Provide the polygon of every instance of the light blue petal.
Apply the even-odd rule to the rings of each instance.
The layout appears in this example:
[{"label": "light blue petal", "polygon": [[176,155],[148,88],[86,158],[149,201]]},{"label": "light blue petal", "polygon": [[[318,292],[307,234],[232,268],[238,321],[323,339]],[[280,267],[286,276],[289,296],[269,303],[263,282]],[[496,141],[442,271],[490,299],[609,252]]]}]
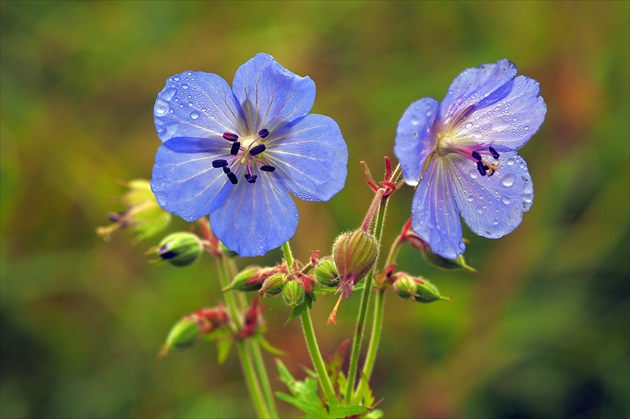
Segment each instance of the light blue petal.
[{"label": "light blue petal", "polygon": [[[519,226],[522,220],[522,214],[530,209],[533,201],[533,187],[526,163],[517,152],[505,152],[500,154],[498,170],[491,176],[482,176],[478,173],[475,163],[461,156],[456,156],[450,159],[447,168],[452,179],[456,179],[454,186],[455,199],[460,212],[466,223],[475,234],[489,238],[498,238],[512,231]],[[487,160],[493,164],[497,161],[491,158]]]},{"label": "light blue petal", "polygon": [[240,108],[227,82],[217,75],[209,73],[189,71],[169,78],[164,89],[158,95],[154,108],[154,120],[159,138],[164,142],[175,137],[212,138],[220,139],[224,132],[238,133],[243,128],[242,115]]},{"label": "light blue petal", "polygon": [[[491,96],[490,102],[501,99],[495,95],[491,95],[496,91],[503,95],[507,94],[506,89],[500,89],[513,78],[517,72],[516,66],[508,60],[501,60],[494,64],[485,64],[479,67],[466,69],[456,77],[449,88],[449,90],[441,104],[440,111],[440,121],[444,132],[450,131],[453,126],[461,124],[462,120],[471,112],[474,106]],[[483,102],[482,107],[488,104]]]},{"label": "light blue petal", "polygon": [[307,115],[312,108],[315,96],[315,83],[308,77],[301,77],[285,69],[268,54],[260,53],[240,67],[234,76],[233,85],[234,93],[238,99],[246,116],[250,136],[254,135],[262,129],[268,129],[271,133],[283,123],[291,121]]},{"label": "light blue petal", "polygon": [[151,182],[151,187],[159,203],[164,209],[177,215],[187,221],[191,222],[209,214],[210,205],[224,184],[228,180],[222,169],[212,167],[212,161],[221,158],[226,158],[224,150],[217,150],[204,153],[185,153],[175,152],[163,145],[157,151]]},{"label": "light blue petal", "polygon": [[288,192],[277,182],[263,173],[255,173],[259,176],[255,184],[247,183],[240,175],[238,185],[226,184],[220,194],[219,200],[224,203],[214,209],[210,215],[211,228],[218,238],[231,250],[236,252],[243,257],[261,256],[270,250],[279,247],[293,236],[296,230],[298,221],[298,215],[296,207]]},{"label": "light blue petal", "polygon": [[510,82],[511,88],[508,94],[490,105],[482,108],[475,107],[471,115],[467,118],[457,127],[453,136],[455,142],[461,145],[475,144],[479,147],[493,146],[497,151],[516,150],[523,146],[537,131],[543,122],[546,114],[546,106],[544,100],[539,94],[540,90],[539,85],[535,80],[522,76],[518,76]]},{"label": "light blue petal", "polygon": [[266,151],[259,157],[277,169],[271,173],[262,173],[261,176],[276,177],[281,180],[291,193],[302,199],[312,201],[327,201],[342,189],[345,183],[347,172],[348,150],[337,123],[332,119],[326,116],[314,114],[310,114],[297,122],[284,127],[270,135]]},{"label": "light blue petal", "polygon": [[230,145],[225,139],[205,138],[175,137],[164,142],[164,146],[172,151],[182,153],[205,153],[209,152],[214,153],[220,153],[229,154]]},{"label": "light blue petal", "polygon": [[412,230],[429,244],[434,253],[447,258],[454,258],[463,253],[466,245],[462,242],[462,228],[455,200],[453,196],[450,176],[445,171],[443,158],[438,157],[432,159],[422,180],[419,184],[414,195],[412,206]]},{"label": "light blue petal", "polygon": [[417,185],[427,158],[432,154],[436,147],[436,138],[433,129],[433,125],[438,113],[438,102],[432,98],[423,98],[411,104],[404,113],[398,124],[395,143],[394,151],[401,165],[403,176],[407,184],[414,186]]}]

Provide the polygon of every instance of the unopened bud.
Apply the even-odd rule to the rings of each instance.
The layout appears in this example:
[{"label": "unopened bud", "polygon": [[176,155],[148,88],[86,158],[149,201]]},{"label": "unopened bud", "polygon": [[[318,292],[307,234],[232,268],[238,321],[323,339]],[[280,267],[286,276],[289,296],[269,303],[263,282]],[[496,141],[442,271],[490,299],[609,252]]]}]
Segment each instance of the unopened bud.
[{"label": "unopened bud", "polygon": [[203,245],[200,240],[195,234],[187,232],[178,232],[166,236],[160,243],[157,249],[158,256],[163,260],[175,266],[182,267],[192,264],[203,252]]},{"label": "unopened bud", "polygon": [[432,252],[429,247],[423,251],[423,255],[426,261],[435,266],[440,268],[449,269],[464,269],[468,271],[473,273],[477,273],[477,270],[467,265],[463,254],[454,259],[445,258]]},{"label": "unopened bud", "polygon": [[259,273],[264,269],[258,266],[249,266],[237,274],[229,285],[222,290],[224,292],[231,290],[248,291],[252,291],[260,289],[262,285],[263,281],[259,277]]},{"label": "unopened bud", "polygon": [[416,297],[416,287],[417,285],[413,277],[408,276],[402,276],[393,282],[393,288],[396,294],[402,298],[407,299],[411,299]]},{"label": "unopened bud", "polygon": [[174,349],[177,350],[186,348],[194,344],[197,340],[200,334],[200,330],[196,321],[187,316],[174,325],[169,333],[165,344],[160,354],[165,355]]},{"label": "unopened bud", "polygon": [[373,268],[378,254],[378,242],[372,235],[359,229],[352,232],[343,234],[337,238],[333,247],[333,256],[334,262],[343,281],[352,276],[355,284],[365,277],[369,271]]},{"label": "unopened bud", "polygon": [[305,296],[305,290],[302,284],[295,280],[291,280],[286,283],[282,291],[282,295],[284,300],[287,305],[291,307],[295,307],[299,305],[304,302]]},{"label": "unopened bud", "polygon": [[339,272],[334,262],[330,257],[326,257],[319,260],[319,261],[314,270],[315,277],[318,283],[324,286],[331,287],[336,287],[339,283]]},{"label": "unopened bud", "polygon": [[275,274],[265,279],[259,292],[259,294],[272,295],[276,295],[282,292],[284,286],[287,281],[285,274]]},{"label": "unopened bud", "polygon": [[145,180],[133,180],[125,184],[129,189],[122,198],[122,202],[126,208],[124,211],[110,214],[109,218],[112,224],[102,227],[97,227],[97,234],[107,240],[109,239],[112,233],[120,229],[131,228],[136,232],[137,240],[141,240],[155,235],[162,231],[169,225],[171,218],[171,214],[160,207],[151,189],[149,181]]},{"label": "unopened bud", "polygon": [[427,280],[423,278],[421,279],[421,283],[417,283],[415,292],[416,292],[415,300],[419,302],[426,303],[435,302],[433,301],[443,300],[451,302],[451,297],[443,297],[440,293],[438,289],[434,284]]}]

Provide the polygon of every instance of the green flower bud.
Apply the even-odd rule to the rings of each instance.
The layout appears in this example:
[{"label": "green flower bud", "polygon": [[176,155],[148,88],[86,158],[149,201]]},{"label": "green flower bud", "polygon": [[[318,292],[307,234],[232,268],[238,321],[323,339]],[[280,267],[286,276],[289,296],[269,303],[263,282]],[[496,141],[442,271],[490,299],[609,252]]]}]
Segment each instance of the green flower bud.
[{"label": "green flower bud", "polygon": [[298,281],[293,280],[286,282],[282,291],[283,298],[286,304],[291,307],[296,307],[304,302],[305,296],[305,290],[302,284],[301,285]]},{"label": "green flower bud", "polygon": [[175,266],[182,267],[192,264],[203,252],[203,246],[199,238],[194,234],[187,232],[178,232],[169,235],[161,241],[157,249],[157,253],[160,258]]},{"label": "green flower bud", "polygon": [[259,292],[259,294],[276,295],[282,292],[284,286],[287,281],[285,274],[278,273],[280,274],[275,274],[265,279]]},{"label": "green flower bud", "polygon": [[424,303],[428,303],[440,300],[451,301],[450,297],[442,297],[438,289],[434,284],[429,281],[425,279],[421,279],[418,281],[416,281],[416,285],[415,294],[416,292],[415,301]]},{"label": "green flower bud", "polygon": [[237,274],[229,285],[222,290],[224,292],[231,290],[246,291],[253,291],[258,290],[261,288],[264,281],[272,273],[267,273],[272,268],[262,268],[258,266],[251,266],[246,268]]},{"label": "green flower bud", "polygon": [[173,326],[169,333],[165,344],[161,352],[161,355],[165,355],[173,350],[178,350],[186,348],[193,345],[197,340],[201,333],[196,321],[187,316],[185,317]]},{"label": "green flower bud", "polygon": [[336,287],[339,283],[339,272],[334,262],[330,257],[326,257],[319,260],[317,265],[314,270],[315,277],[319,284],[329,287]]},{"label": "green flower bud", "polygon": [[333,257],[334,261],[343,282],[351,278],[354,284],[358,283],[374,266],[378,253],[378,241],[370,234],[359,229],[349,233],[343,234],[336,239],[333,248]]},{"label": "green flower bud", "polygon": [[393,289],[398,296],[405,299],[411,299],[417,296],[416,291],[416,287],[417,285],[413,278],[409,276],[402,276],[393,283]]},{"label": "green flower bud", "polygon": [[422,253],[426,261],[431,264],[437,267],[447,269],[464,269],[468,271],[473,273],[477,273],[477,270],[467,265],[463,254],[454,259],[445,258],[432,252],[428,246],[422,251]]},{"label": "green flower bud", "polygon": [[171,218],[171,214],[160,207],[150,187],[149,181],[145,180],[132,180],[125,185],[129,188],[126,194],[122,196],[122,201],[126,208],[125,211],[110,214],[109,218],[112,224],[102,227],[97,227],[97,234],[108,241],[113,232],[121,229],[130,228],[134,230],[137,236],[137,240],[141,240],[155,235],[162,231],[169,225]]}]

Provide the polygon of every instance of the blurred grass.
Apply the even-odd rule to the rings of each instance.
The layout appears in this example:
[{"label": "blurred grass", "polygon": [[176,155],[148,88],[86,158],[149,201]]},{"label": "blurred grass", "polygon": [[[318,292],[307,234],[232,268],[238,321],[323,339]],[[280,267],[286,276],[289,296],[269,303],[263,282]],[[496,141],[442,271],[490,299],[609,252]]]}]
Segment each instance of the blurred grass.
[{"label": "blurred grass", "polygon": [[[383,155],[391,155],[396,122],[411,102],[426,95],[441,99],[453,78],[465,68],[509,57],[523,73],[539,81],[549,109],[546,123],[523,150],[536,186],[536,202],[516,232],[496,242],[472,236],[467,258],[480,272],[477,276],[428,268],[411,248],[401,251],[400,268],[431,278],[455,303],[420,306],[387,299],[385,332],[374,378],[375,391],[388,417],[532,417],[616,418],[630,417],[629,272],[629,6],[627,2],[71,2],[4,1],[0,3],[1,67],[1,321],[0,417],[241,417],[253,414],[235,359],[217,367],[215,349],[206,345],[158,362],[155,355],[171,324],[183,314],[221,298],[210,259],[183,270],[147,264],[143,252],[154,243],[132,244],[124,233],[105,244],[93,234],[96,226],[103,225],[122,191],[116,180],[149,177],[158,143],[152,121],[152,105],[167,76],[190,69],[217,73],[230,82],[237,67],[261,50],[270,53],[289,70],[313,77],[318,89],[314,111],[337,119],[351,152],[347,187],[329,203],[298,203],[301,219],[293,244],[296,256],[306,259],[313,248],[326,252],[337,233],[357,226],[370,200],[359,161],[366,160],[375,174],[381,171]],[[291,354],[285,361],[297,374],[309,363],[297,322],[282,326],[288,313],[280,300],[267,301],[268,339]],[[336,328],[323,324],[334,301],[320,298],[313,312],[324,352],[331,352],[353,329],[356,298],[343,304]],[[386,239],[391,240],[408,217],[412,191],[399,191],[390,207]],[[281,257],[276,250],[263,260],[270,263]],[[286,415],[297,414],[283,405]]]}]

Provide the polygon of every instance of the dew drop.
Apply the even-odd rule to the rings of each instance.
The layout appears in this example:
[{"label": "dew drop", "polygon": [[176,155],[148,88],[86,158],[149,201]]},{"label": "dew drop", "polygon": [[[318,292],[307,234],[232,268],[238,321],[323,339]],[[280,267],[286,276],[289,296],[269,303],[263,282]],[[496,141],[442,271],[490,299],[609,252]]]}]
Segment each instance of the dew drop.
[{"label": "dew drop", "polygon": [[511,203],[511,199],[509,197],[505,196],[504,195],[501,199],[504,204],[509,205]]},{"label": "dew drop", "polygon": [[532,194],[533,192],[533,188],[531,184],[532,183],[526,183],[523,187],[523,193],[526,194]]},{"label": "dew drop", "polygon": [[168,103],[161,99],[158,99],[155,104],[154,109],[154,111],[155,115],[160,116],[165,116],[169,109]]},{"label": "dew drop", "polygon": [[169,101],[173,98],[177,91],[177,89],[173,88],[167,88],[163,90],[161,96],[165,101]]},{"label": "dew drop", "polygon": [[199,112],[195,111],[193,111],[190,115],[191,119],[195,120],[198,119],[200,115]]},{"label": "dew drop", "polygon": [[186,84],[182,84],[182,89],[186,89],[185,90],[189,88],[190,87]]},{"label": "dew drop", "polygon": [[472,202],[474,198],[473,197],[472,195],[468,195],[467,198],[468,201],[471,202]]},{"label": "dew drop", "polygon": [[513,175],[506,175],[502,180],[502,185],[506,187],[511,187],[514,183],[515,180]]},{"label": "dew drop", "polygon": [[497,226],[499,223],[497,219],[494,219],[493,221],[493,225]]},{"label": "dew drop", "polygon": [[166,130],[165,126],[163,122],[159,120],[156,120],[155,122],[157,134],[163,134]]},{"label": "dew drop", "polygon": [[528,126],[524,126],[523,129],[526,131],[528,131],[529,127]]},{"label": "dew drop", "polygon": [[462,241],[461,243],[460,241],[459,246],[461,250],[465,250],[465,245]]},{"label": "dew drop", "polygon": [[411,120],[411,124],[414,125],[414,126],[419,124],[419,122],[416,118],[412,118]]},{"label": "dew drop", "polygon": [[522,197],[523,197],[524,202],[529,203],[531,203],[533,200],[533,194],[529,193],[524,193]]},{"label": "dew drop", "polygon": [[481,215],[483,212],[482,208],[481,207],[477,207],[476,210],[477,213]]},{"label": "dew drop", "polygon": [[473,179],[477,179],[478,175],[478,173],[476,169],[471,169],[469,172],[469,176]]},{"label": "dew drop", "polygon": [[175,76],[174,79],[177,83],[178,82],[180,81],[180,77],[179,76]]},{"label": "dew drop", "polygon": [[473,123],[472,122],[468,122],[465,126],[466,129],[471,129],[473,125]]},{"label": "dew drop", "polygon": [[432,111],[427,111],[426,113],[426,117],[430,117],[432,115]]}]

